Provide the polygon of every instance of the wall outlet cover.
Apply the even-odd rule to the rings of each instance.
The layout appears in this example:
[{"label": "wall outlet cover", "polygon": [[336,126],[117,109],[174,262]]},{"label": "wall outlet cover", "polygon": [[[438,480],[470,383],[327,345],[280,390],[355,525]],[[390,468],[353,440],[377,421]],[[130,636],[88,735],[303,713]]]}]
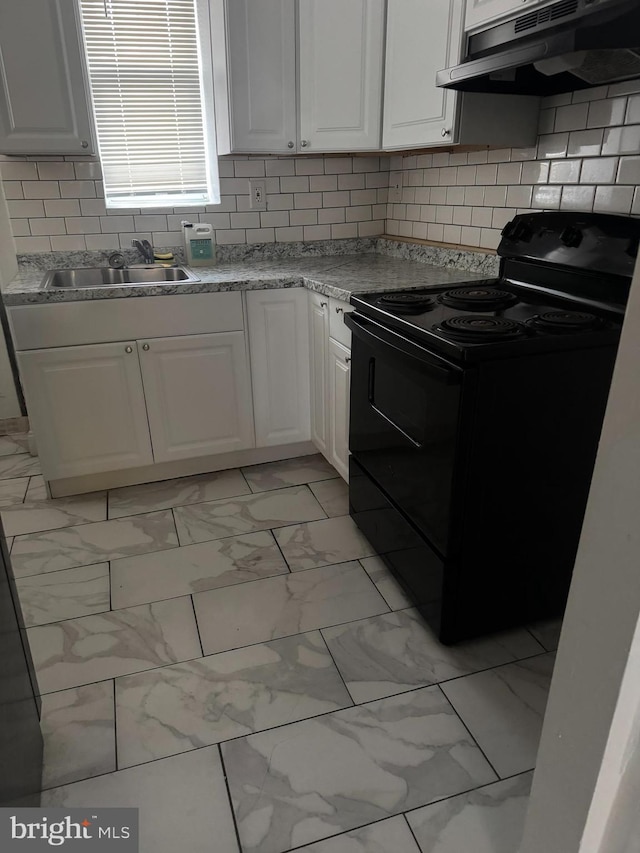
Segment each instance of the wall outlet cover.
[{"label": "wall outlet cover", "polygon": [[266,183],[265,179],[250,179],[249,182],[250,208],[253,210],[258,210],[263,211],[267,209],[266,196]]},{"label": "wall outlet cover", "polygon": [[390,172],[390,179],[388,201],[394,203],[402,203],[403,171]]}]

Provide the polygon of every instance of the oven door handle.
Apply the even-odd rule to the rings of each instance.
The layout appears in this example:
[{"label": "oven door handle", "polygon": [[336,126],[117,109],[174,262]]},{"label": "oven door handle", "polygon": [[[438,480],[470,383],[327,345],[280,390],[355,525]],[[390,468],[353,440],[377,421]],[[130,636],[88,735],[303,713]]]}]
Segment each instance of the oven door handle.
[{"label": "oven door handle", "polygon": [[460,384],[462,380],[463,370],[441,359],[422,346],[375,322],[359,314],[353,312],[345,315],[344,321],[356,336],[379,347],[390,348],[404,356],[419,361],[425,370],[442,382],[448,385]]}]

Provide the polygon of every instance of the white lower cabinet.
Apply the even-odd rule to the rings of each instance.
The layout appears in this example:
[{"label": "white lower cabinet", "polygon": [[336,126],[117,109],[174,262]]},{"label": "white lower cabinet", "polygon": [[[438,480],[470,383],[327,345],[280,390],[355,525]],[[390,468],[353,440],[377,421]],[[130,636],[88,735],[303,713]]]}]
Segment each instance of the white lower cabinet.
[{"label": "white lower cabinet", "polygon": [[330,337],[329,342],[328,398],[329,422],[329,460],[344,479],[348,481],[348,455],[350,375],[351,352],[346,347]]},{"label": "white lower cabinet", "polygon": [[254,446],[250,374],[244,333],[237,331],[222,333],[153,339],[138,342],[138,347],[154,458],[154,462],[165,462],[245,449]]},{"label": "white lower cabinet", "polygon": [[328,388],[328,351],[329,329],[329,298],[314,292],[309,292],[309,299],[310,369],[311,383],[311,439],[319,450],[326,455],[329,447]]},{"label": "white lower cabinet", "polygon": [[307,292],[301,288],[247,291],[246,296],[249,339],[250,343],[256,446],[263,447],[308,441],[310,436],[309,331],[307,309]]},{"label": "white lower cabinet", "polygon": [[351,333],[344,323],[344,315],[352,309],[348,303],[311,292],[309,298],[311,349],[310,369],[311,381],[311,438],[315,445],[338,471],[344,479],[348,481],[348,447],[351,340]]},{"label": "white lower cabinet", "polygon": [[148,465],[153,461],[142,380],[135,341],[103,344],[57,348],[20,352],[18,358],[31,424],[35,432],[43,469],[47,480]]}]

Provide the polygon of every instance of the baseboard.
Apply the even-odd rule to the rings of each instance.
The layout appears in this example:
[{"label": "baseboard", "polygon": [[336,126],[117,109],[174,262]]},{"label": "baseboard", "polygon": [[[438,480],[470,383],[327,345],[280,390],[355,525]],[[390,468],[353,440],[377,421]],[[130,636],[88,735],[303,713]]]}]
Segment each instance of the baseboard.
[{"label": "baseboard", "polygon": [[275,461],[318,453],[311,441],[266,448],[257,448],[212,456],[166,463],[161,463],[143,467],[106,472],[48,481],[51,497],[61,497],[171,479],[199,474],[210,473],[227,469]]},{"label": "baseboard", "polygon": [[7,435],[28,433],[29,429],[29,421],[28,417],[15,417],[13,418],[8,418],[0,419],[0,435]]}]

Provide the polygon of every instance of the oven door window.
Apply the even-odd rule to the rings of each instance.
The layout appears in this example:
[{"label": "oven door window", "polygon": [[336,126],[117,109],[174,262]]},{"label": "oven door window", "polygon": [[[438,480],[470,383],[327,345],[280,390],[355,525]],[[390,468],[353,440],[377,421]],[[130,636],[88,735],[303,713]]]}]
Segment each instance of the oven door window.
[{"label": "oven door window", "polygon": [[462,371],[416,345],[373,323],[356,317],[353,327],[350,450],[364,469],[441,554],[446,554],[449,532],[451,499],[462,382]]}]

